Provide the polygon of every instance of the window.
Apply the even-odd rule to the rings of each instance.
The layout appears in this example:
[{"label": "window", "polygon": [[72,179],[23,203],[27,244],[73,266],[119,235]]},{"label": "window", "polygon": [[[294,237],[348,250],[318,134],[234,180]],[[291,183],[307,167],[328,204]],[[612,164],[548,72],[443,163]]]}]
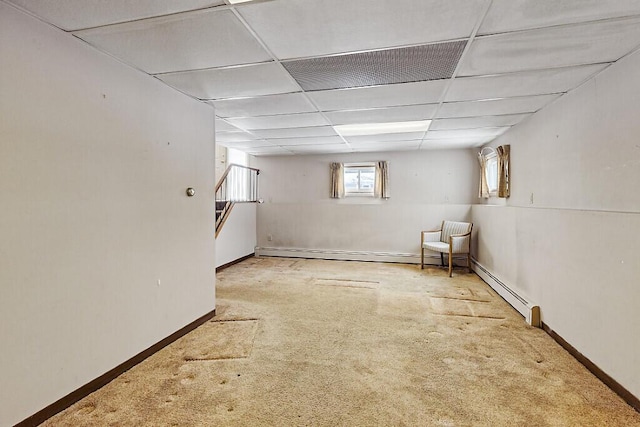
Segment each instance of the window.
[{"label": "window", "polygon": [[374,196],[375,179],[375,165],[367,163],[368,164],[344,164],[344,186],[346,195],[363,195]]},{"label": "window", "polygon": [[486,167],[485,172],[489,194],[493,196],[496,194],[498,186],[498,178],[497,157],[495,152],[486,157]]},{"label": "window", "polygon": [[478,158],[480,165],[479,190],[478,197],[483,198],[488,198],[497,195],[498,185],[498,157],[495,149],[488,147],[484,147],[478,154]]}]

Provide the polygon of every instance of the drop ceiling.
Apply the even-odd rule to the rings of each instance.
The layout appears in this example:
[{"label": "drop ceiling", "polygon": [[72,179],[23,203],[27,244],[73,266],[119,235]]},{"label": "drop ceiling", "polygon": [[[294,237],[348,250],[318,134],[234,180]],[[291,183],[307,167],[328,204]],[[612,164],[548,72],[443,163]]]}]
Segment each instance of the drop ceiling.
[{"label": "drop ceiling", "polygon": [[[477,147],[489,142],[640,47],[640,0],[257,0],[234,4],[227,0],[55,0],[2,0],[18,7],[192,97],[215,107],[217,143],[259,156],[463,148]],[[400,132],[392,134],[341,136],[333,126],[410,121],[431,120],[427,132]]]}]

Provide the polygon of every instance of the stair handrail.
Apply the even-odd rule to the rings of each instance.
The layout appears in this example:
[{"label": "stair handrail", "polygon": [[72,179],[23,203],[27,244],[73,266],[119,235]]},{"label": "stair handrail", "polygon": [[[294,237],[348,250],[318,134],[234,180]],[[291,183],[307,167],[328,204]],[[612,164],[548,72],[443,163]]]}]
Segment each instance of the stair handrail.
[{"label": "stair handrail", "polygon": [[226,179],[232,167],[237,167],[250,170],[256,171],[256,174],[259,175],[260,171],[259,169],[241,165],[239,164],[238,164],[233,163],[229,164],[222,176],[216,185],[215,190],[216,195],[218,191]]}]

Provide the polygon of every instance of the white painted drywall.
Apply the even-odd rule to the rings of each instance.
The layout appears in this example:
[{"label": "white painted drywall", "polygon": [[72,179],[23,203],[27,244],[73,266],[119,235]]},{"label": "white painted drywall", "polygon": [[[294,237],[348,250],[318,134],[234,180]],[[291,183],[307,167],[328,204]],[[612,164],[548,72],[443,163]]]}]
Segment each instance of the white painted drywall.
[{"label": "white painted drywall", "polygon": [[[73,37],[0,2],[0,347],[0,425],[15,424],[109,370],[215,308],[214,241],[214,115],[211,107],[189,98],[99,52]],[[196,197],[185,197],[186,187],[196,188]]]},{"label": "white painted drywall", "polygon": [[256,242],[256,203],[235,203],[232,210],[216,240],[216,267],[217,267],[254,253]]},{"label": "white painted drywall", "polygon": [[474,251],[479,261],[501,280],[522,292],[541,307],[542,320],[579,351],[635,395],[640,397],[640,342],[636,338],[640,325],[640,193],[640,119],[640,53],[636,53],[616,63],[588,82],[539,112],[498,139],[492,145],[511,144],[512,189],[510,198],[500,206],[473,205],[472,216],[477,232]]},{"label": "white painted drywall", "polygon": [[[373,153],[279,157],[256,157],[255,164],[260,170],[260,196],[265,203],[258,205],[258,247],[291,248],[303,248],[316,250],[377,252],[415,254],[420,253],[420,231],[438,228],[443,219],[468,220],[476,194],[475,179],[475,155],[467,149],[440,151]],[[329,198],[330,179],[329,162],[351,162],[385,160],[389,162],[390,200],[351,198],[337,200]]]}]

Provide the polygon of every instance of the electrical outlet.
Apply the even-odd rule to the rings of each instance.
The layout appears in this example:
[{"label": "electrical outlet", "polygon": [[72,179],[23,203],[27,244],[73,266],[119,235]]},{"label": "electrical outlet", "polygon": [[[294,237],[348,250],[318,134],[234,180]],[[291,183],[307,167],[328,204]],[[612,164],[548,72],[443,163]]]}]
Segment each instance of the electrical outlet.
[{"label": "electrical outlet", "polygon": [[533,191],[530,195],[530,204],[533,204],[534,202],[534,195]]},{"label": "electrical outlet", "polygon": [[270,234],[268,234],[267,239],[267,241],[271,242],[273,240],[273,236]]}]

